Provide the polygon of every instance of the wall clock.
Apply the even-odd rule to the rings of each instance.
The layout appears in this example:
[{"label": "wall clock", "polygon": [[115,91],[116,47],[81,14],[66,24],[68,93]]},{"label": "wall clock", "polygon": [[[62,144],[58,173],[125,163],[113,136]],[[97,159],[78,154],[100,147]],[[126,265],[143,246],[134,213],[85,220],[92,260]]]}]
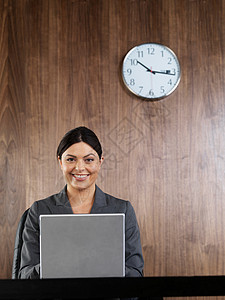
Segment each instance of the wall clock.
[{"label": "wall clock", "polygon": [[176,55],[171,49],[161,44],[153,43],[146,43],[134,47],[127,53],[123,61],[122,68],[122,76],[126,87],[135,95],[139,97],[151,100],[158,100],[168,96],[176,89],[180,81],[181,72],[180,69],[180,65]]}]

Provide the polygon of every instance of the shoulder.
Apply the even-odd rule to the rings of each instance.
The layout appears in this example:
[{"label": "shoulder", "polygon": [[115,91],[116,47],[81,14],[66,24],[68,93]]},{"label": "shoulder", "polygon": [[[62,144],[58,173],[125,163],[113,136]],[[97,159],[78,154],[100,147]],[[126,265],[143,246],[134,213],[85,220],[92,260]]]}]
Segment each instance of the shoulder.
[{"label": "shoulder", "polygon": [[96,200],[94,212],[101,210],[101,212],[116,213],[123,213],[126,215],[126,219],[128,219],[132,222],[136,222],[136,216],[132,205],[130,201],[121,199],[114,196],[106,193],[101,190],[100,188],[96,187],[96,195],[95,202]]},{"label": "shoulder", "polygon": [[132,203],[131,205],[130,201],[121,199],[122,198],[118,198],[109,194],[105,193],[106,201],[109,206],[114,206],[114,207],[119,209],[119,208],[124,210],[126,212],[132,210],[133,210]]},{"label": "shoulder", "polygon": [[30,208],[31,213],[32,212],[36,212],[38,214],[51,213],[53,207],[54,207],[60,203],[61,205],[67,202],[66,189],[66,187],[64,187],[64,189],[60,191],[61,192],[49,196],[43,199],[38,200],[34,202]]},{"label": "shoulder", "polygon": [[[103,206],[108,207],[115,210],[125,210],[129,202],[129,201],[121,199],[104,192],[97,186],[96,187],[95,200],[95,204],[98,206],[105,207]],[[112,211],[115,212],[117,211]]]},{"label": "shoulder", "polygon": [[126,229],[128,229],[134,227],[136,228],[137,226],[137,221],[135,212],[133,207],[130,201],[121,199],[108,194],[106,194],[106,198],[109,205],[109,207],[113,207],[113,212],[117,212],[124,213],[125,215]]},{"label": "shoulder", "polygon": [[43,199],[35,201],[28,210],[28,212],[26,220],[26,224],[27,228],[32,228],[36,230],[37,232],[39,229],[39,216],[45,214],[50,214],[57,213],[57,207],[64,207],[64,201],[65,203],[67,198],[65,195],[66,191],[65,187],[61,192],[52,195]]}]

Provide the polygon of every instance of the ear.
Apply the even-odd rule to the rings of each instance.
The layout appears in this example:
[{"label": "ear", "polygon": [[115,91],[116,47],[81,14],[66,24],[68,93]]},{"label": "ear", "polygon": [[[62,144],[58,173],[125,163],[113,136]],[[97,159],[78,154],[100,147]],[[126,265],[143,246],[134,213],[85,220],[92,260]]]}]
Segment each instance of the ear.
[{"label": "ear", "polygon": [[62,168],[62,161],[58,155],[58,160],[61,170]]},{"label": "ear", "polygon": [[100,167],[103,163],[104,159],[103,155],[100,160]]}]

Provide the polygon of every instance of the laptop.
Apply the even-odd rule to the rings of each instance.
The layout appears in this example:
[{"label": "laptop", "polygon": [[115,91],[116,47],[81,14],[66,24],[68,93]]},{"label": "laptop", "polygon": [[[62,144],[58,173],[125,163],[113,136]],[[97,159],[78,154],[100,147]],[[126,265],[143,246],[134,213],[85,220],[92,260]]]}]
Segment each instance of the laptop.
[{"label": "laptop", "polygon": [[40,215],[40,278],[77,278],[100,277],[125,277],[125,214],[67,214],[65,215]]}]

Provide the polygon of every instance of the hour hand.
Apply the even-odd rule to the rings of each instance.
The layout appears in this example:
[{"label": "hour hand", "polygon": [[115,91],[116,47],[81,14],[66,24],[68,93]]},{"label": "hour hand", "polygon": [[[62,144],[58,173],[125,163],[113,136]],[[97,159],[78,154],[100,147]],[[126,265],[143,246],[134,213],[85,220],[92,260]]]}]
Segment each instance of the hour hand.
[{"label": "hour hand", "polygon": [[147,71],[152,73],[155,74],[155,71],[153,71],[149,68],[140,62],[138,60],[137,63],[138,63],[146,69]]}]

